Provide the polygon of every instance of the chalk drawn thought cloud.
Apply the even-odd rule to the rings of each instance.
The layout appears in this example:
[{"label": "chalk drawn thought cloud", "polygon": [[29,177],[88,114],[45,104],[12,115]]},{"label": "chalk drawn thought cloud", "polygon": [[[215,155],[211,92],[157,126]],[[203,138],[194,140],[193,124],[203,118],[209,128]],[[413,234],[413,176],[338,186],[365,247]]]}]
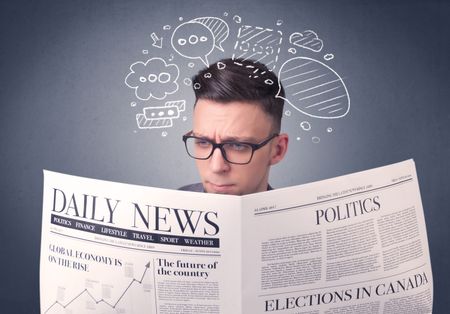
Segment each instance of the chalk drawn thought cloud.
[{"label": "chalk drawn thought cloud", "polygon": [[302,32],[296,32],[290,35],[290,36],[289,40],[291,44],[308,49],[315,52],[319,52],[322,50],[323,46],[323,40],[319,39],[317,35],[314,31],[310,30],[306,30]]},{"label": "chalk drawn thought cloud", "polygon": [[281,67],[278,74],[279,82],[279,87],[281,82],[285,91],[285,99],[277,94],[277,97],[282,98],[289,103],[292,107],[306,115],[317,118],[326,119],[332,119],[344,117],[350,111],[350,98],[346,87],[341,77],[332,69],[323,63],[313,59],[305,57],[296,57],[285,62]]},{"label": "chalk drawn thought cloud", "polygon": [[175,51],[182,56],[189,59],[199,59],[207,66],[209,66],[208,55],[216,48],[224,52],[222,44],[229,35],[229,27],[227,23],[221,19],[214,17],[200,17],[179,25],[174,31],[171,38],[171,44]]},{"label": "chalk drawn thought cloud", "polygon": [[159,99],[160,100],[165,99],[167,95],[175,93],[179,87],[177,81],[179,74],[179,69],[177,65],[173,64],[166,64],[165,60],[158,58],[152,58],[144,62],[140,61],[133,63],[130,67],[131,72],[125,77],[125,84],[129,87],[135,90],[136,97],[141,100],[148,100],[151,98]]}]

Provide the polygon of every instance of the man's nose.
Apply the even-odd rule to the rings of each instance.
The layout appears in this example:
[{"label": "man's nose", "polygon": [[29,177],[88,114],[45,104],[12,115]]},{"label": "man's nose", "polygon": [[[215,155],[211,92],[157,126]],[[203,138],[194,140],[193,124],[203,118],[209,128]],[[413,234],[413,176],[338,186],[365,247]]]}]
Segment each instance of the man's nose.
[{"label": "man's nose", "polygon": [[222,152],[219,148],[215,148],[211,157],[210,158],[210,166],[212,171],[215,172],[223,172],[227,171],[231,168],[230,167],[229,163],[225,160],[222,154]]}]

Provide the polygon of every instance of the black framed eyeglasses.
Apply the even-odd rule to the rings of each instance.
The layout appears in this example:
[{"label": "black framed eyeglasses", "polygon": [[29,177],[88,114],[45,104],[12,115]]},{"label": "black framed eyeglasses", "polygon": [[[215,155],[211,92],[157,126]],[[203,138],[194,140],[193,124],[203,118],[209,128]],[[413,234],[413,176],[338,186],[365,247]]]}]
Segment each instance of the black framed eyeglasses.
[{"label": "black framed eyeglasses", "polygon": [[228,141],[217,143],[209,139],[192,135],[192,130],[186,134],[182,138],[185,144],[186,150],[189,156],[195,159],[205,160],[211,157],[215,149],[219,148],[224,159],[229,163],[242,165],[250,163],[251,160],[255,151],[263,147],[279,134],[275,133],[269,136],[268,138],[257,144],[253,143],[236,141]]}]

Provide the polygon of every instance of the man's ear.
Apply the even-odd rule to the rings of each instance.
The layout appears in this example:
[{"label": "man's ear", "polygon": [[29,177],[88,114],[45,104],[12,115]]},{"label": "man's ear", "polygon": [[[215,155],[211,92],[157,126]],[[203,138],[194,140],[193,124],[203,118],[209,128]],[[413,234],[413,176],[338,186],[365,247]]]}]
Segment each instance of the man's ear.
[{"label": "man's ear", "polygon": [[281,133],[283,134],[279,134],[275,139],[274,137],[274,142],[272,148],[272,153],[270,161],[270,165],[274,165],[281,161],[284,157],[286,153],[287,152],[289,139],[287,134],[285,133]]}]

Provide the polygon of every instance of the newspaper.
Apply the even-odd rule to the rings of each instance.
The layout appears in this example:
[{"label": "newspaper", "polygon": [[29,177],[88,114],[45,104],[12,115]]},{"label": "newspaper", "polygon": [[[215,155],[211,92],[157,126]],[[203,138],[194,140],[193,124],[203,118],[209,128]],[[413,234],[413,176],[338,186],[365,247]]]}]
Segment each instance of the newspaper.
[{"label": "newspaper", "polygon": [[409,161],[313,183],[243,196],[231,196],[170,190],[97,180],[44,171],[43,211],[40,272],[41,313],[206,313],[322,313],[326,314],[365,313],[432,313],[433,283],[424,216],[414,161]]}]

